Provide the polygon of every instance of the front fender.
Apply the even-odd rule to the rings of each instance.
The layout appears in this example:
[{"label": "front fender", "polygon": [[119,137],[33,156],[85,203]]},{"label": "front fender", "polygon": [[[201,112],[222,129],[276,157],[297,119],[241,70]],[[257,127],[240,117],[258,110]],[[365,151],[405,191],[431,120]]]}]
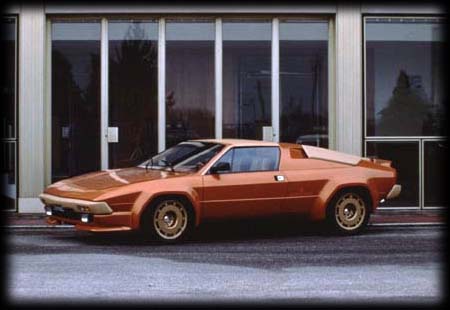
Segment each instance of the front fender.
[{"label": "front fender", "polygon": [[132,215],[131,222],[132,229],[136,229],[140,228],[141,218],[142,215],[147,208],[154,200],[164,196],[181,196],[189,200],[194,210],[195,216],[195,224],[197,227],[200,223],[201,214],[200,201],[200,196],[197,190],[193,188],[185,187],[172,190],[168,191],[148,192],[142,192],[136,201],[132,211]]}]

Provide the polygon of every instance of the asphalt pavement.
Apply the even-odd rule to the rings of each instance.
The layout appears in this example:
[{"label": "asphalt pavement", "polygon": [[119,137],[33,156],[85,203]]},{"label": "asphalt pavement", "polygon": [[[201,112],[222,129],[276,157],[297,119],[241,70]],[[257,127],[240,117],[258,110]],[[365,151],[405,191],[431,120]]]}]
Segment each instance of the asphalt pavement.
[{"label": "asphalt pavement", "polygon": [[304,304],[335,305],[339,304],[378,305],[401,305],[408,304],[435,305],[444,301],[445,293],[444,273],[446,260],[444,242],[445,226],[371,226],[362,234],[348,237],[327,235],[318,227],[289,222],[238,222],[234,223],[211,223],[200,228],[190,241],[174,245],[161,245],[143,241],[137,233],[94,234],[67,229],[25,229],[3,230],[7,247],[7,274],[5,281],[9,303],[36,305],[40,303],[72,305],[83,303],[107,305],[153,304],[164,305],[258,304],[263,305],[280,304],[293,305]]}]

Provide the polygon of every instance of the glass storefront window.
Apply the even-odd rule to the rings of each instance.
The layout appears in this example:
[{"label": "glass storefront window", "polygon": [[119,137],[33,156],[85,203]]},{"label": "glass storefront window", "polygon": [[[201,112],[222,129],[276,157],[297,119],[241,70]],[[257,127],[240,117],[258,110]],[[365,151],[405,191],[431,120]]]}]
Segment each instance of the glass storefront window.
[{"label": "glass storefront window", "polygon": [[402,18],[370,18],[366,20],[365,28],[366,46],[366,136],[445,136],[445,108],[448,104],[445,94],[445,81],[443,74],[445,60],[445,39],[444,30],[446,26],[442,19],[410,18]]},{"label": "glass storefront window", "polygon": [[223,37],[223,138],[232,138],[262,139],[262,126],[271,126],[271,34],[271,20],[224,20],[222,29]]},{"label": "glass storefront window", "polygon": [[0,171],[0,187],[1,185],[0,194],[0,201],[2,210],[11,210],[15,209],[15,204],[17,196],[16,179],[16,141],[0,141],[0,154],[1,158]]},{"label": "glass storefront window", "polygon": [[314,145],[328,148],[328,21],[285,20],[280,22],[280,133],[280,141]]},{"label": "glass storefront window", "polygon": [[447,192],[447,174],[446,174],[448,166],[448,141],[424,141],[424,172],[424,207],[437,207],[448,206],[449,201]]},{"label": "glass storefront window", "polygon": [[16,115],[15,111],[16,105],[16,60],[17,48],[16,43],[17,41],[16,18],[12,17],[2,17],[1,33],[2,51],[3,51],[2,58],[2,65],[1,72],[2,76],[1,83],[1,113],[0,118],[1,122],[0,127],[0,138],[15,138],[16,134]]},{"label": "glass storefront window", "polygon": [[215,114],[214,67],[215,61],[214,54],[215,27],[214,20],[168,20],[166,24],[166,147],[170,147],[182,141],[189,139],[214,138],[215,134]]},{"label": "glass storefront window", "polygon": [[109,168],[127,167],[135,165],[157,153],[158,137],[157,112],[158,78],[158,23],[150,20],[109,20],[108,27],[109,77],[109,126],[118,128],[119,138],[117,143],[109,143]]},{"label": "glass storefront window", "polygon": [[52,88],[52,182],[68,177],[100,169],[100,22],[93,20],[54,20],[52,26],[51,59],[52,69],[51,74]]},{"label": "glass storefront window", "polygon": [[392,166],[397,169],[397,183],[402,185],[401,193],[398,197],[391,200],[387,200],[380,206],[387,207],[418,207],[419,205],[419,141],[401,142],[388,142],[384,141],[382,142],[368,141],[367,144],[366,155],[388,160],[392,161]]},{"label": "glass storefront window", "polygon": [[1,93],[0,128],[0,210],[12,210],[16,209],[17,190],[16,183],[17,168],[16,163],[17,139],[16,133],[17,99],[17,18],[12,16],[3,16],[1,27],[1,43],[3,54],[1,65]]}]

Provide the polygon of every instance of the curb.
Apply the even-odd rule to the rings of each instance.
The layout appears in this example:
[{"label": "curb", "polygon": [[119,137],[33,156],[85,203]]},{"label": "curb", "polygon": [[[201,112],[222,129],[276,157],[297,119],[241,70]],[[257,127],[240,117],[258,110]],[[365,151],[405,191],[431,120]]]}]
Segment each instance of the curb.
[{"label": "curb", "polygon": [[[409,222],[403,223],[395,222],[393,223],[368,223],[368,226],[379,227],[399,227],[430,226],[446,226],[446,223],[442,222]],[[15,229],[36,229],[40,230],[47,229],[75,229],[75,225],[68,225],[63,225],[8,225],[0,226],[0,229],[14,230]]]},{"label": "curb", "polygon": [[398,226],[396,227],[402,226],[406,226],[404,227],[411,226],[445,226],[446,224],[447,223],[439,222],[416,222],[414,223],[368,223],[368,226]]},{"label": "curb", "polygon": [[5,225],[0,227],[2,229],[72,229],[76,227],[73,225]]}]

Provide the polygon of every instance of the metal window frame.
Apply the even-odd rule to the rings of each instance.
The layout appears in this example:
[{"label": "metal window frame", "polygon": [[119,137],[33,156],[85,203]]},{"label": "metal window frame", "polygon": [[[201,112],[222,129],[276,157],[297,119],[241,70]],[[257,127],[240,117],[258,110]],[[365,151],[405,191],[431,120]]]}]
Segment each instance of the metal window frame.
[{"label": "metal window frame", "polygon": [[223,52],[222,37],[223,31],[221,18],[216,18],[215,23],[215,135],[216,139],[222,139],[223,135],[223,86],[222,82],[223,72]]},{"label": "metal window frame", "polygon": [[279,18],[272,18],[272,40],[271,44],[272,48],[271,57],[271,99],[272,121],[273,134],[272,140],[275,142],[279,142],[280,137],[279,132],[280,134],[280,55],[279,28],[280,22]]},{"label": "metal window frame", "polygon": [[18,55],[19,31],[18,27],[19,27],[18,23],[19,23],[17,15],[6,15],[1,17],[4,19],[10,19],[14,20],[15,41],[14,50],[15,59],[14,60],[14,125],[13,130],[14,128],[14,133],[12,136],[8,136],[0,137],[1,141],[16,141],[18,138],[18,130],[17,132],[18,124]]},{"label": "metal window frame", "polygon": [[166,55],[165,50],[165,35],[166,31],[165,22],[165,18],[159,18],[158,31],[158,92],[158,132],[158,152],[162,152],[165,148],[166,142],[166,114],[165,95],[166,91],[165,60]]},{"label": "metal window frame", "polygon": [[[104,17],[78,15],[70,16],[46,15],[45,53],[44,76],[46,85],[44,87],[44,115],[45,119],[44,132],[45,149],[44,160],[44,185],[47,186],[52,183],[52,116],[51,114],[52,108],[52,26],[54,21],[60,22],[64,20],[70,21],[77,20],[97,21],[100,25],[100,115],[100,165],[101,169],[108,164],[108,145],[103,145],[107,139],[107,130],[108,120],[107,107],[104,115],[104,102],[108,100],[108,77],[107,73],[108,67],[108,43],[106,39],[106,49],[103,45],[103,41],[104,35],[107,39],[107,23],[108,19]],[[103,64],[105,60],[105,51],[106,53],[106,69]],[[104,156],[106,159],[105,163],[103,160]],[[104,25],[106,19],[106,28]],[[106,114],[106,120],[103,119]],[[106,75],[104,71],[106,70]]]},{"label": "metal window frame", "polygon": [[[275,109],[272,110],[272,115],[277,114],[272,120],[272,127],[274,127],[274,137],[276,135],[275,143],[279,141],[281,135],[280,128],[280,114],[281,102],[280,91],[281,87],[280,72],[280,24],[285,21],[322,21],[328,23],[327,52],[327,92],[328,122],[327,126],[328,136],[328,149],[336,149],[336,106],[335,102],[336,98],[336,87],[335,83],[336,79],[335,74],[336,53],[335,52],[335,20],[334,16],[301,16],[281,16],[276,18],[276,27],[274,22],[273,28],[278,28],[272,32],[274,32],[273,39],[276,33],[276,49],[272,48],[272,53],[276,52],[275,58],[273,54],[272,56],[272,65],[275,61],[277,65],[276,79],[278,80],[273,84],[272,93],[276,92],[276,96],[272,95],[272,100],[272,102],[277,102]],[[272,73],[274,70],[273,65],[272,67]],[[274,41],[272,41],[272,45],[274,45]],[[276,97],[276,101],[273,100]]]},{"label": "metal window frame", "polygon": [[[363,74],[363,120],[363,139],[376,138],[387,138],[383,136],[368,136],[367,133],[367,73],[367,65],[366,32],[366,28],[367,20],[383,18],[397,19],[410,20],[444,20],[444,17],[440,16],[420,15],[415,16],[407,15],[395,14],[397,15],[364,15],[362,24],[363,28],[362,34],[363,38],[362,43],[363,41],[363,66],[362,70]],[[406,139],[419,136],[397,136],[396,137]],[[441,137],[439,136],[421,136],[419,137],[428,138]]]},{"label": "metal window frame", "polygon": [[1,17],[6,18],[14,20],[15,41],[14,50],[14,112],[14,134],[11,136],[0,137],[1,143],[9,144],[10,143],[14,144],[14,176],[16,189],[15,192],[14,207],[10,209],[3,209],[0,211],[7,212],[17,212],[18,208],[19,188],[19,184],[18,177],[19,179],[18,168],[18,140],[19,142],[18,123],[19,119],[18,112],[18,96],[19,78],[18,74],[19,72],[18,68],[19,48],[18,49],[19,41],[19,16],[16,14],[8,14]]},{"label": "metal window frame", "polygon": [[13,206],[13,208],[6,209],[1,209],[1,212],[17,212],[18,208],[18,201],[19,195],[18,197],[19,187],[19,183],[18,178],[19,176],[17,172],[18,168],[18,141],[10,139],[8,140],[4,139],[6,140],[1,140],[1,143],[6,145],[11,144],[13,144],[14,156],[14,172],[15,188],[16,186],[15,192],[15,196]]},{"label": "metal window frame", "polygon": [[443,20],[443,16],[417,15],[406,15],[402,14],[386,15],[378,15],[367,15],[363,16],[363,32],[362,30],[363,42],[363,93],[363,141],[364,148],[363,152],[364,156],[367,156],[367,142],[404,142],[415,141],[418,143],[419,161],[418,169],[419,169],[419,207],[379,207],[380,210],[398,210],[407,209],[419,210],[444,209],[446,206],[435,206],[425,207],[424,200],[424,143],[427,141],[443,141],[447,138],[443,136],[368,136],[367,132],[367,56],[366,29],[367,21],[373,19],[387,18],[395,20],[397,19],[408,20]]},{"label": "metal window frame", "polygon": [[[101,129],[101,156],[100,161],[101,169],[104,170],[109,169],[109,156],[108,127],[110,126],[109,117],[109,28],[110,22],[115,21],[146,20],[154,22],[158,25],[158,40],[160,35],[159,33],[160,25],[159,21],[152,17],[147,18],[143,17],[135,18],[126,15],[124,16],[102,17],[101,20],[101,113],[100,117]],[[158,114],[160,110],[159,85],[158,85]],[[160,62],[159,53],[160,47],[158,43],[158,68],[160,67]],[[158,145],[158,153],[164,149],[160,150]],[[161,141],[160,137],[158,135],[158,141]],[[159,68],[158,70],[158,78],[160,73]],[[159,127],[157,132],[160,132]],[[165,59],[163,59],[164,63]]]},{"label": "metal window frame", "polygon": [[45,49],[46,47],[45,56],[45,79],[44,110],[45,125],[44,132],[45,142],[44,168],[45,166],[44,177],[44,185],[47,186],[52,183],[52,112],[51,114],[52,108],[52,63],[52,23],[51,19],[46,19],[46,38]]},{"label": "metal window frame", "polygon": [[393,143],[400,142],[400,143],[405,142],[414,142],[417,144],[419,153],[418,164],[419,173],[418,180],[419,195],[418,200],[418,206],[401,206],[397,207],[395,206],[389,207],[379,206],[378,209],[381,210],[420,210],[421,208],[422,195],[421,184],[421,168],[422,162],[420,157],[421,147],[420,138],[416,138],[404,139],[401,137],[392,137],[389,139],[366,139],[364,142],[364,156],[367,156],[367,144],[371,142]]},{"label": "metal window frame", "polygon": [[100,166],[103,171],[109,168],[109,147],[107,137],[109,122],[109,51],[108,28],[108,20],[104,16],[101,20],[101,34],[100,43],[101,47],[100,52],[101,56],[100,65],[100,80],[101,78],[100,86],[101,90],[100,115],[100,141],[101,148],[100,157]]},{"label": "metal window frame", "polygon": [[429,137],[431,138],[427,138],[421,139],[421,166],[422,171],[421,185],[423,193],[422,197],[421,204],[423,210],[440,210],[446,208],[446,206],[426,206],[425,203],[425,179],[424,174],[425,176],[425,158],[424,154],[425,148],[425,143],[428,142],[437,142],[441,141],[445,142],[449,141],[444,137]]},{"label": "metal window frame", "polygon": [[372,142],[414,142],[418,143],[419,161],[418,165],[419,173],[419,206],[415,207],[414,206],[408,207],[380,207],[377,209],[384,210],[393,210],[391,209],[400,210],[441,210],[447,207],[445,206],[425,206],[424,174],[425,158],[424,154],[425,144],[427,142],[444,141],[448,141],[447,137],[441,136],[414,136],[406,138],[402,136],[389,136],[387,137],[372,137],[365,139],[364,144],[364,156],[367,156],[367,143]]}]

